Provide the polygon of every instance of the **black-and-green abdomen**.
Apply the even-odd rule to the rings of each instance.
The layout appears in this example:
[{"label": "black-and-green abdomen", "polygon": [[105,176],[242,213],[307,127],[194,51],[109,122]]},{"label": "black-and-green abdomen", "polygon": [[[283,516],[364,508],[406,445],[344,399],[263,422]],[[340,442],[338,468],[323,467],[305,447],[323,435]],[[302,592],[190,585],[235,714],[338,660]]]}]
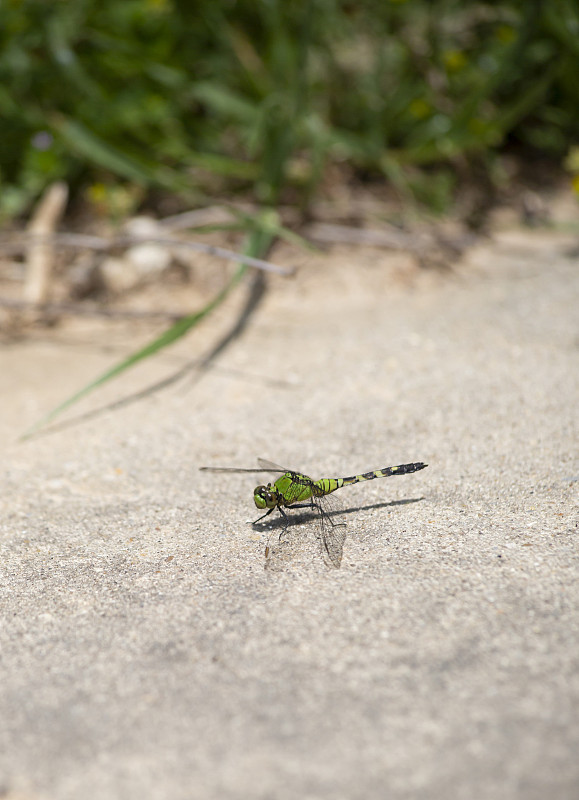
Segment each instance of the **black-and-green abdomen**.
[{"label": "black-and-green abdomen", "polygon": [[356,483],[371,480],[376,478],[413,473],[428,466],[422,462],[416,462],[407,464],[389,467],[378,470],[366,472],[359,475],[342,478],[332,479],[321,479],[313,484],[320,489],[320,496],[331,493],[344,486],[352,485]]}]

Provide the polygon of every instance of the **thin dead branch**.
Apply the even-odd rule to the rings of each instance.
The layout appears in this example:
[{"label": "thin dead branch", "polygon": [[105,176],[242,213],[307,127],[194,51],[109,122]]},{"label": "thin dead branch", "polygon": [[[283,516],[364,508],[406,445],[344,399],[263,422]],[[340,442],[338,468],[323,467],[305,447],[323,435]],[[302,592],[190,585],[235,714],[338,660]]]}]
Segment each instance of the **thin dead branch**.
[{"label": "thin dead branch", "polygon": [[24,299],[34,305],[45,303],[48,299],[55,254],[53,233],[64,210],[68,196],[68,186],[62,182],[58,182],[51,185],[40,200],[29,225],[27,239],[27,257],[26,278],[24,288]]},{"label": "thin dead branch", "polygon": [[47,233],[29,232],[0,237],[0,251],[6,254],[13,255],[35,247],[51,247],[56,244],[65,247],[94,250],[102,252],[136,245],[151,242],[172,247],[189,249],[251,266],[265,271],[287,276],[293,274],[294,270],[290,268],[284,268],[267,261],[242,254],[220,247],[184,239],[152,236],[121,236],[109,238],[85,234],[69,233]]}]

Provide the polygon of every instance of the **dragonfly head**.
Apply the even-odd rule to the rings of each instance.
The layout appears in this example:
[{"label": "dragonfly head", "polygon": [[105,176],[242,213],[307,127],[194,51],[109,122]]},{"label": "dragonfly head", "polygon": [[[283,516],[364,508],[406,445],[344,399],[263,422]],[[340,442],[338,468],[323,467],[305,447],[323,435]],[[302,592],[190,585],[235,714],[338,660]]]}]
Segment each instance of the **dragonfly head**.
[{"label": "dragonfly head", "polygon": [[278,505],[276,492],[272,490],[271,484],[266,485],[268,486],[261,485],[255,488],[254,493],[254,500],[255,504],[258,509],[269,509],[274,508]]}]

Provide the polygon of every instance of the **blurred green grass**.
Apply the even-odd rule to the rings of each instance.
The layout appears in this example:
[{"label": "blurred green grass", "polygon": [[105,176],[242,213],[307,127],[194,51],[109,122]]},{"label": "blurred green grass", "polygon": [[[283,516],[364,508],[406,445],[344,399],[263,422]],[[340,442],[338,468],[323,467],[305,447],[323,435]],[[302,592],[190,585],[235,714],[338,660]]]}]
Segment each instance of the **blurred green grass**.
[{"label": "blurred green grass", "polygon": [[446,0],[360,0],[356,3],[333,0],[121,0],[6,0],[0,6],[0,217],[22,214],[50,182],[64,178],[76,197],[107,198],[107,192],[123,187],[134,206],[160,190],[175,194],[185,205],[198,204],[215,193],[244,193],[265,206],[275,205],[281,197],[304,208],[315,195],[328,163],[347,163],[362,176],[385,176],[398,190],[442,210],[452,197],[459,163],[463,176],[474,165],[492,170],[493,159],[504,147],[534,150],[561,165],[579,136],[579,2],[575,0],[513,0],[501,3]]}]

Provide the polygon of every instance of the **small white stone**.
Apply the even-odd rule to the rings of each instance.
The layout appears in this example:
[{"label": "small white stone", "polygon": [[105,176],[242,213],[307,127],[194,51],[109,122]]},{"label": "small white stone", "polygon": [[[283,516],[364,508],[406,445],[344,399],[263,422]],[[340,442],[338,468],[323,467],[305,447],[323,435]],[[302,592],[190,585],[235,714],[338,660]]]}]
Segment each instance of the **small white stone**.
[{"label": "small white stone", "polygon": [[99,265],[99,275],[106,290],[115,294],[124,292],[133,288],[139,281],[140,278],[136,266],[126,259],[115,257],[108,257]]},{"label": "small white stone", "polygon": [[151,243],[143,243],[132,247],[128,250],[126,258],[136,270],[141,279],[149,279],[157,276],[163,272],[169,267],[171,260],[171,255],[169,249],[159,244]]}]

